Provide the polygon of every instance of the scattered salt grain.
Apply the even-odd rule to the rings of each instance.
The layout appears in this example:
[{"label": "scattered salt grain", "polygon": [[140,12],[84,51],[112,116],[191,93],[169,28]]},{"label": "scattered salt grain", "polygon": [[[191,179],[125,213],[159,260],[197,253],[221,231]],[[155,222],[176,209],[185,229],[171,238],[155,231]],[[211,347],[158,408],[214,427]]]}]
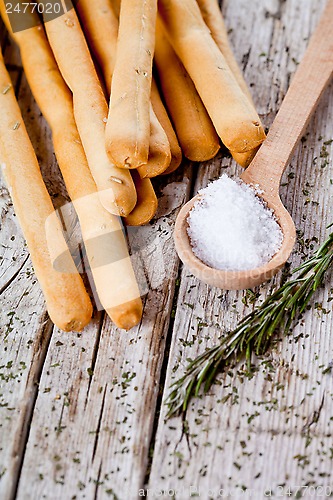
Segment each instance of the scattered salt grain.
[{"label": "scattered salt grain", "polygon": [[203,262],[213,268],[222,270],[250,270],[265,264],[269,261],[280,248],[283,240],[283,235],[272,210],[268,208],[256,193],[255,188],[239,180],[236,181],[223,174],[219,179],[213,182],[206,188],[199,191],[200,197],[191,210],[187,219],[189,227],[187,231],[189,236],[194,254]]}]

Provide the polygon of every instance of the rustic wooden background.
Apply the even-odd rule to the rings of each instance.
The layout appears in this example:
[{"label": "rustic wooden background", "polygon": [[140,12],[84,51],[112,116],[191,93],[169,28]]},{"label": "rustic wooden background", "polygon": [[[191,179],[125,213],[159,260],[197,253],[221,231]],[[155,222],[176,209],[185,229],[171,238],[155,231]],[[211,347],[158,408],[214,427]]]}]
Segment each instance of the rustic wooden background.
[{"label": "rustic wooden background", "polygon": [[[221,153],[211,162],[201,165],[185,163],[176,174],[156,183],[160,199],[159,213],[144,234],[153,243],[143,252],[144,266],[150,289],[145,299],[144,318],[139,327],[127,333],[117,330],[102,313],[96,313],[93,322],[80,334],[64,334],[51,324],[5,185],[1,184],[0,288],[1,292],[0,431],[0,499],[137,499],[148,487],[148,497],[186,499],[192,496],[207,499],[231,495],[235,498],[264,498],[268,496],[327,496],[333,489],[331,474],[333,455],[333,350],[332,279],[318,292],[311,308],[289,337],[277,342],[269,355],[257,361],[257,373],[249,380],[241,366],[221,376],[208,395],[193,401],[184,421],[178,418],[165,422],[166,409],[163,403],[172,379],[181,375],[187,359],[203,351],[277,285],[282,274],[253,292],[225,292],[202,284],[179,265],[172,239],[174,221],[180,207],[193,192],[221,174],[238,175],[239,170],[232,161]],[[325,0],[224,0],[223,10],[237,58],[243,69],[264,124],[270,127],[325,4]],[[290,262],[296,266],[326,233],[325,227],[333,220],[333,89],[330,85],[286,173],[281,190],[282,199],[296,222],[298,241]],[[25,120],[48,186],[57,204],[62,203],[66,197],[53,152],[50,132],[32,97],[22,70],[17,48],[2,36],[4,51]]]}]

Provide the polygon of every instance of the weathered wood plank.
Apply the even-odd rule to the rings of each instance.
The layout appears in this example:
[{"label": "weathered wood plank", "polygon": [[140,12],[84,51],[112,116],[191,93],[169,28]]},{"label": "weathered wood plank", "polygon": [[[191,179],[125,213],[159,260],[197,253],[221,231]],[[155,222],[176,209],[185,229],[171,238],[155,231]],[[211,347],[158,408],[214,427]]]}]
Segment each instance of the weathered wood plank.
[{"label": "weathered wood plank", "polygon": [[[331,485],[332,448],[333,380],[329,370],[325,375],[325,368],[331,366],[333,320],[332,311],[332,282],[328,281],[326,287],[317,293],[318,305],[310,310],[296,327],[292,337],[279,342],[267,357],[257,361],[258,371],[252,379],[248,379],[243,366],[222,375],[207,395],[192,402],[184,425],[179,418],[164,422],[166,408],[162,410],[158,426],[149,485],[150,495],[170,497],[174,490],[176,500],[197,496],[204,498],[218,498],[231,493],[236,498],[247,498],[239,488],[253,489],[251,498],[263,498],[265,490],[273,490],[275,495],[285,496],[289,485],[293,491],[299,485]],[[270,124],[286,91],[289,80],[295,70],[325,3],[308,0],[302,3],[292,0],[286,2],[270,1],[249,3],[241,0],[236,2],[225,2],[224,10],[239,61],[244,61],[246,78],[252,85],[255,100],[266,124]],[[298,264],[313,242],[311,237],[324,238],[326,225],[332,221],[333,175],[332,127],[333,123],[333,96],[332,87],[326,93],[306,135],[306,140],[298,149],[285,176],[281,194],[301,233],[290,263]],[[223,331],[233,328],[241,316],[254,305],[244,305],[252,297],[242,292],[224,292],[204,285],[183,270],[181,280],[164,396],[168,395],[168,386],[174,378],[181,376],[188,357],[192,358],[217,341]],[[201,169],[197,187],[203,186],[222,172],[220,165],[227,164],[226,160],[215,160],[209,169]],[[279,276],[270,283],[259,288],[258,292],[262,299],[279,280]],[[311,490],[313,496],[319,495],[321,490]]]}]

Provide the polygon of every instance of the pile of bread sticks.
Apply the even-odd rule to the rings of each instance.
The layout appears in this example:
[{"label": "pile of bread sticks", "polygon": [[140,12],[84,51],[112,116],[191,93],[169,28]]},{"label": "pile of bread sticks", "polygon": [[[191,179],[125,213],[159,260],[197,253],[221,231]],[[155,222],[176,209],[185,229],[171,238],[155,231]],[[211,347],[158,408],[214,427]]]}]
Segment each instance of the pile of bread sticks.
[{"label": "pile of bread sticks", "polygon": [[[44,15],[43,24],[39,23],[37,11],[26,11],[22,15],[31,16],[31,28],[13,33],[4,0],[0,0],[1,17],[20,49],[24,69],[33,94],[52,131],[55,154],[70,197],[78,215],[86,251],[99,300],[112,320],[120,328],[129,329],[138,324],[142,315],[142,303],[121,223],[121,216],[126,225],[144,225],[152,219],[157,209],[157,200],[150,178],[173,172],[181,163],[182,155],[193,161],[205,161],[214,157],[223,142],[238,163],[244,167],[248,165],[266,136],[248,90],[228,43],[227,33],[217,0],[158,0],[110,0],[81,0],[64,14],[50,20]],[[25,128],[9,77],[1,56],[0,65],[0,158],[4,166],[4,173],[30,252],[35,271],[44,293],[50,317],[57,326],[66,331],[82,329],[91,319],[92,305],[81,278],[70,256],[71,274],[54,270],[51,257],[63,254],[67,247],[50,198],[44,184],[36,157]],[[101,265],[96,265],[100,251],[100,235],[105,243],[105,251],[110,254]]]}]

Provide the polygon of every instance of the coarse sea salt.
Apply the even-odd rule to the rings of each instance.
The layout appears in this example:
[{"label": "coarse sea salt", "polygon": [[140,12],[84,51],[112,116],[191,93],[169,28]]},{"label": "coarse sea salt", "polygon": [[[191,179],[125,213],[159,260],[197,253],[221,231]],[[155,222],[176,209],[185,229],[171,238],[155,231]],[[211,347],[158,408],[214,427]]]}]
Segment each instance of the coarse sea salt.
[{"label": "coarse sea salt", "polygon": [[204,189],[199,191],[200,197],[191,210],[188,217],[188,234],[194,254],[203,262],[210,267],[221,270],[248,270],[256,268],[267,263],[281,247],[283,239],[283,234],[272,210],[267,207],[261,199],[257,196],[258,190],[240,180],[236,181],[223,174],[219,179],[213,182]]}]

